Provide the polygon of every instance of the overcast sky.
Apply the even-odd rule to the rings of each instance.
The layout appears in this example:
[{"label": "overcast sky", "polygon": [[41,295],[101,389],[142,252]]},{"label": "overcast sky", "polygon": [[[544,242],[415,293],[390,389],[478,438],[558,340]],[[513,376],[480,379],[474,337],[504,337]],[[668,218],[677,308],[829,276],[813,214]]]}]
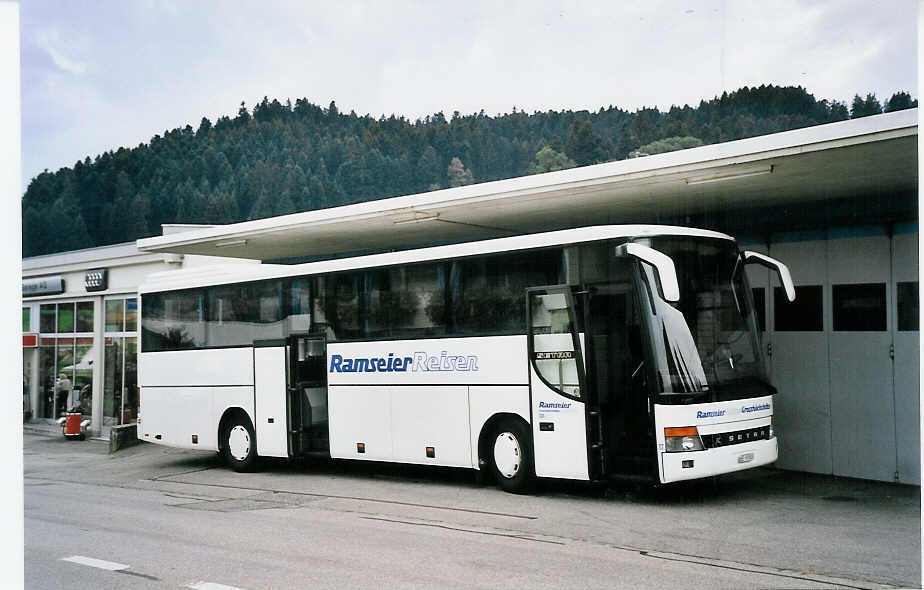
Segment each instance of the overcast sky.
[{"label": "overcast sky", "polygon": [[748,1],[646,1],[634,7],[625,2],[509,2],[416,2],[200,1],[140,0],[74,1],[28,0],[21,3],[23,187],[45,168],[52,170],[121,146],[133,147],[168,129],[236,113],[242,99],[249,106],[263,98],[304,98],[324,106],[334,99],[341,111],[419,117],[439,111],[498,114],[512,110],[591,109],[612,105],[626,109],[691,104],[749,84],[801,85],[817,97],[849,102],[855,93],[875,92],[882,101],[901,89],[917,95],[916,0]]}]

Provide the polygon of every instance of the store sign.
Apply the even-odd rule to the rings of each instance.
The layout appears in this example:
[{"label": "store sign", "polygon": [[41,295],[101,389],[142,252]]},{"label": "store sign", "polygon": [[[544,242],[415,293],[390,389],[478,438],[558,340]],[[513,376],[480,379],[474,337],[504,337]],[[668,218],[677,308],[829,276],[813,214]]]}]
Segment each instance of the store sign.
[{"label": "store sign", "polygon": [[34,333],[22,333],[23,345],[24,348],[34,348],[38,346],[38,334]]},{"label": "store sign", "polygon": [[108,289],[108,269],[102,268],[104,269],[95,269],[86,271],[85,276],[85,287],[87,292],[102,291]]},{"label": "store sign", "polygon": [[23,279],[22,284],[22,297],[59,294],[65,292],[65,281],[60,275],[55,277],[47,277],[31,279]]}]

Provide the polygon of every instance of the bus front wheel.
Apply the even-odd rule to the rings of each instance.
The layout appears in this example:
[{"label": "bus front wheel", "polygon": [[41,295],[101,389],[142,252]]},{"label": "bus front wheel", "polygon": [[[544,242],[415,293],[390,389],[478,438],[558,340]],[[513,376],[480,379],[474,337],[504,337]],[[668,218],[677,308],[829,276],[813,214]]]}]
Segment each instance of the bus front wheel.
[{"label": "bus front wheel", "polygon": [[225,462],[234,470],[238,472],[252,471],[256,466],[257,459],[256,444],[253,428],[248,420],[239,417],[231,420],[225,428],[222,437],[222,450]]},{"label": "bus front wheel", "polygon": [[528,426],[521,421],[510,419],[502,421],[496,430],[491,449],[491,463],[496,481],[503,490],[513,493],[526,493],[532,490],[534,479],[534,470]]}]

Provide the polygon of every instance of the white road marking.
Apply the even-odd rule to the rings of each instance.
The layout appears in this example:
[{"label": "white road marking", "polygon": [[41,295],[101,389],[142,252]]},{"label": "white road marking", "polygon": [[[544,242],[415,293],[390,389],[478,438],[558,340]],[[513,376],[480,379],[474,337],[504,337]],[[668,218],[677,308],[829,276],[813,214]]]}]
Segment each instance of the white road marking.
[{"label": "white road marking", "polygon": [[191,588],[195,590],[244,590],[240,588],[216,583],[200,581],[200,582],[193,583],[186,586],[187,588]]},{"label": "white road marking", "polygon": [[62,561],[67,561],[100,569],[112,571],[117,571],[127,569],[130,567],[129,565],[106,561],[84,556],[74,555],[69,557],[61,558]]}]

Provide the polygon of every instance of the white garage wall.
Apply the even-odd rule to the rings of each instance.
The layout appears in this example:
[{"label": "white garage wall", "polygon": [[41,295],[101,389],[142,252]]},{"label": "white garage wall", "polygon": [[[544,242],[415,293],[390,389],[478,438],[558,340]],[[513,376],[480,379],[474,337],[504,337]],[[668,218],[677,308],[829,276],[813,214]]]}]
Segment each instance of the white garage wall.
[{"label": "white garage wall", "polygon": [[[823,331],[778,331],[773,328],[776,313],[772,291],[768,292],[768,336],[773,352],[770,358],[772,381],[779,391],[775,418],[780,430],[780,458],[777,464],[780,468],[877,480],[919,484],[919,331],[897,329],[897,283],[918,281],[917,224],[888,228],[884,226],[833,229],[817,234],[784,234],[774,236],[769,253],[789,265],[796,286],[821,285],[823,297]],[[882,284],[886,299],[886,324],[882,330],[835,330],[833,296],[836,285]],[[761,285],[761,276],[750,275],[754,286]]]},{"label": "white garage wall", "polygon": [[[896,419],[895,425],[898,463],[897,469],[900,482],[920,485],[920,334],[919,330],[900,330],[897,322],[893,322],[894,354],[894,383]],[[918,236],[916,227],[899,226],[896,230],[892,246],[892,292],[898,294],[897,284],[919,281]]]},{"label": "white garage wall", "polygon": [[[778,391],[775,409],[775,418],[779,431],[779,459],[776,465],[785,469],[823,473],[832,473],[830,385],[827,333],[831,326],[825,322],[823,331],[791,331],[781,332],[775,330],[776,310],[774,304],[773,289],[780,286],[778,278],[773,277],[768,295],[770,314],[768,318],[768,333],[773,352],[770,358],[772,380]],[[827,319],[827,253],[824,239],[794,242],[773,242],[769,254],[787,264],[797,287],[821,285],[824,292],[822,317]]]}]

